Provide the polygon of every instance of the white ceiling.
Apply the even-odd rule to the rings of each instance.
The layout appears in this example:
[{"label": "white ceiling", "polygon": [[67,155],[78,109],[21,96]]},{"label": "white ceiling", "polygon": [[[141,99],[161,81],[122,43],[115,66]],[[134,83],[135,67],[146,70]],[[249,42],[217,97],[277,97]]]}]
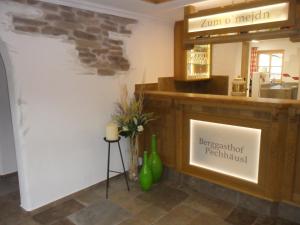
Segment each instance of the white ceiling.
[{"label": "white ceiling", "polygon": [[[172,22],[183,19],[184,9],[184,5],[186,5],[205,0],[175,0],[159,4],[155,4],[147,2],[140,0],[86,0],[80,1],[84,4],[96,5],[103,6],[123,11],[125,11],[137,14],[141,14],[147,16],[155,17],[159,19],[162,19],[167,21]],[[73,1],[79,3],[79,0],[70,0],[69,2]]]},{"label": "white ceiling", "polygon": [[85,9],[99,11],[103,12],[112,11],[116,14],[125,16],[125,15],[133,17],[143,15],[143,16],[155,18],[159,20],[163,20],[169,22],[173,22],[184,19],[184,6],[192,4],[196,6],[199,10],[204,9],[217,7],[221,7],[227,5],[250,1],[253,0],[175,0],[159,4],[155,4],[147,2],[140,0],[40,0],[44,1],[61,4],[77,7]]},{"label": "white ceiling", "polygon": [[162,18],[169,19],[173,19],[177,17],[182,18],[184,5],[185,5],[201,1],[202,0],[176,0],[159,4],[155,4],[147,2],[140,0],[85,0],[91,2],[100,4],[116,8],[141,14],[143,14],[151,16],[156,16]]}]

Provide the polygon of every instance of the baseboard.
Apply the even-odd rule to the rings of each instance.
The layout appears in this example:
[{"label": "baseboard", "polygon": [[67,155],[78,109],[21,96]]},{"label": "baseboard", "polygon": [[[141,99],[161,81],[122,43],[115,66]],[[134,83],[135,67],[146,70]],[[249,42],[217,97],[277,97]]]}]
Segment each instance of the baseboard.
[{"label": "baseboard", "polygon": [[[38,213],[46,210],[62,203],[71,199],[72,199],[77,196],[84,192],[94,188],[97,186],[106,182],[106,180],[99,182],[92,185],[79,191],[73,193],[57,200],[45,205],[38,208],[30,211],[25,211],[27,210],[23,209],[24,212],[30,215],[34,215]],[[121,174],[119,174],[109,178],[112,179],[116,178],[123,175]]]},{"label": "baseboard", "polygon": [[[215,184],[209,182],[186,174],[181,173],[175,170],[165,166],[164,178],[172,181],[181,185],[186,185],[198,192],[217,199],[225,201],[237,206],[248,209],[260,215],[267,216],[275,217],[279,217],[295,222],[299,223],[300,219],[300,205],[290,202],[276,202],[263,199],[244,193],[234,190]],[[298,198],[300,196],[294,196],[294,199]]]},{"label": "baseboard", "polygon": [[3,179],[1,178],[5,179],[10,177],[15,176],[19,173],[16,171],[17,172],[7,173],[9,174],[0,175],[0,179]]}]

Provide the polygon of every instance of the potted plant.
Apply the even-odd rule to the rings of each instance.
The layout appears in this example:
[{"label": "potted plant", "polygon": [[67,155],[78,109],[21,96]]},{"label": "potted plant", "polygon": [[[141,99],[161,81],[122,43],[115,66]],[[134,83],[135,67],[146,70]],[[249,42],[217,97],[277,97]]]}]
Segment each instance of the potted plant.
[{"label": "potted plant", "polygon": [[129,140],[130,147],[129,152],[130,152],[129,175],[129,179],[135,181],[138,179],[138,157],[139,153],[138,144],[138,135],[144,131],[144,126],[150,122],[153,118],[154,120],[153,113],[143,113],[143,91],[140,91],[139,96],[134,96],[130,98],[128,94],[127,86],[126,85],[122,87],[120,101],[116,103],[116,110],[112,117],[117,124],[119,128],[119,134],[124,137],[129,137],[130,141]]}]

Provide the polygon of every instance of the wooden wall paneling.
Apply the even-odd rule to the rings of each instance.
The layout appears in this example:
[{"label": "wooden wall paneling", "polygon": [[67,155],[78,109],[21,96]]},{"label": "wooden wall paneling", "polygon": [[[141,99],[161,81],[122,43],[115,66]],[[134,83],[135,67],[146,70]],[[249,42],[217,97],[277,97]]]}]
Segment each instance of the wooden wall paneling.
[{"label": "wooden wall paneling", "polygon": [[188,93],[198,93],[207,94],[224,95],[228,95],[228,90],[229,80],[228,76],[212,76],[210,80],[192,81],[187,82],[185,81],[178,81],[174,80],[174,77],[162,77],[158,78],[158,90],[161,91],[183,92]]},{"label": "wooden wall paneling", "polygon": [[253,33],[249,33],[241,35],[230,35],[226,36],[210,37],[205,37],[197,39],[190,39],[186,38],[185,40],[185,44],[191,44],[189,45],[199,44],[199,45],[203,44],[214,43],[214,44],[221,43],[230,43],[237,42],[250,41],[254,39],[257,40],[275,39],[282,38],[288,38],[292,36],[293,38],[296,34],[300,33],[295,30],[276,30],[274,31],[263,32]]},{"label": "wooden wall paneling", "polygon": [[164,99],[153,99],[150,101],[146,98],[145,101],[144,112],[153,112],[156,118],[154,121],[151,121],[144,131],[143,139],[141,148],[150,151],[151,149],[151,135],[156,133],[157,138],[158,151],[164,164],[170,167],[175,167],[175,163],[176,155],[175,146],[176,142],[174,141],[175,133],[175,112],[172,108],[172,101],[169,97]]},{"label": "wooden wall paneling", "polygon": [[[291,156],[289,155],[291,158],[294,156],[295,161],[292,161],[292,158],[291,161],[291,162],[294,162],[294,173],[290,173],[293,174],[293,182],[294,187],[293,188],[293,192],[292,201],[297,204],[300,205],[300,112],[299,108],[296,112],[297,116],[297,122],[296,126],[298,127],[294,127],[295,131],[297,128],[297,132],[293,131],[297,134],[293,137],[296,139],[293,139],[293,145],[292,147],[297,151],[295,152],[294,150],[294,155]],[[292,165],[289,166],[292,167]]]},{"label": "wooden wall paneling", "polygon": [[176,170],[178,171],[182,171],[182,157],[181,155],[183,151],[183,125],[183,107],[179,102],[175,100],[174,102],[175,116],[175,126],[176,132],[175,136],[176,144]]},{"label": "wooden wall paneling", "polygon": [[269,176],[265,177],[269,185],[268,190],[266,190],[266,194],[268,194],[272,196],[274,200],[280,200],[281,196],[281,191],[282,181],[284,162],[283,163],[285,145],[286,141],[287,126],[288,120],[287,109],[281,110],[277,109],[273,109],[272,115],[271,130],[269,140],[270,140],[270,144],[268,148],[269,150],[269,155],[270,159],[268,167],[269,169]]},{"label": "wooden wall paneling", "polygon": [[[284,157],[283,156],[284,161],[284,165],[283,170],[284,174],[282,184],[281,195],[283,200],[288,201],[292,201],[292,196],[294,187],[296,171],[295,170],[296,155],[298,146],[297,145],[299,134],[299,120],[297,114],[296,116],[296,111],[294,108],[290,108],[292,109],[289,109],[289,114],[287,124],[286,143]],[[285,175],[289,174],[289,176]]]},{"label": "wooden wall paneling", "polygon": [[159,78],[158,79],[158,90],[163,91],[171,91],[175,92],[178,91],[175,86],[174,77],[161,77]]},{"label": "wooden wall paneling", "polygon": [[[141,141],[144,149],[150,149],[151,134],[155,132],[158,136],[158,149],[165,165],[175,168],[180,172],[214,183],[261,198],[273,201],[283,201],[300,205],[300,105],[298,101],[286,100],[263,99],[251,100],[247,98],[238,98],[209,95],[204,95],[164,92],[145,92],[145,111],[154,112],[159,116],[159,119],[151,123],[146,128]],[[233,125],[257,128],[262,129],[261,147],[258,184],[256,184],[189,165],[189,119],[195,119]]]},{"label": "wooden wall paneling", "polygon": [[138,91],[144,91],[142,90],[147,91],[145,90],[150,91],[158,90],[158,84],[156,83],[148,83],[146,84],[135,84],[135,90]]},{"label": "wooden wall paneling", "polygon": [[300,1],[298,0],[297,0],[296,5],[296,28],[298,29],[298,33],[295,35],[291,37],[290,38],[291,41],[294,42],[300,42],[300,31],[299,33],[300,27]]},{"label": "wooden wall paneling", "polygon": [[174,32],[174,76],[175,80],[185,80],[185,76],[186,72],[185,73],[186,63],[186,56],[184,48],[184,21],[178,21],[175,23]]},{"label": "wooden wall paneling", "polygon": [[[238,119],[229,119],[225,116],[223,117],[212,115],[203,114],[198,112],[191,112],[189,109],[185,112],[184,110],[183,123],[184,128],[183,131],[183,144],[181,157],[182,159],[182,172],[186,173],[190,175],[195,176],[213,183],[227,187],[238,191],[256,196],[265,199],[272,200],[275,198],[267,191],[270,186],[271,185],[266,182],[269,175],[268,172],[268,161],[273,159],[268,159],[268,146],[269,142],[267,134],[271,132],[269,125],[265,123],[249,121]],[[262,129],[262,135],[265,137],[262,139],[260,156],[259,175],[259,180],[258,184],[252,183],[241,179],[218,173],[208,170],[194,166],[189,165],[189,119],[196,119],[205,121],[249,127],[258,128]]]},{"label": "wooden wall paneling", "polygon": [[262,0],[260,1],[254,1],[245,3],[241,3],[224,7],[214,8],[215,9],[210,9],[199,11],[195,13],[185,14],[185,20],[192,18],[220,13],[233,11],[251,8],[268,5],[278,3],[285,2],[289,2],[290,5],[289,10],[289,16],[288,20],[284,21],[274,22],[269,23],[259,24],[244,26],[211,30],[198,32],[188,33],[186,28],[186,33],[185,39],[194,38],[200,36],[215,34],[219,34],[239,32],[245,32],[251,30],[258,30],[271,28],[286,27],[293,27],[295,24],[295,16],[296,0]]},{"label": "wooden wall paneling", "polygon": [[196,7],[192,6],[193,5],[187,5],[189,6],[185,6],[184,9],[184,15],[189,15],[197,12],[197,11]]},{"label": "wooden wall paneling", "polygon": [[[294,187],[293,192],[292,201],[297,204],[300,205],[300,147],[299,142],[297,148],[296,160],[294,177],[293,176],[294,183]],[[298,132],[298,140],[300,140],[300,136]],[[298,128],[299,129],[300,129],[299,125]]]}]

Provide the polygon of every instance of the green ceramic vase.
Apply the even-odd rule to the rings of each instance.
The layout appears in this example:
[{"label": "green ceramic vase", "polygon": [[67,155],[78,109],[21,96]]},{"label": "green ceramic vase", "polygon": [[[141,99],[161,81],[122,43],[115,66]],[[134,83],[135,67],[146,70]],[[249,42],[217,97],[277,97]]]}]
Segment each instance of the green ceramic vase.
[{"label": "green ceramic vase", "polygon": [[149,158],[151,169],[152,174],[153,178],[153,182],[155,183],[159,181],[162,175],[163,171],[163,165],[158,153],[157,152],[157,140],[156,135],[152,135],[151,142],[151,153]]},{"label": "green ceramic vase", "polygon": [[146,151],[144,151],[143,162],[143,164],[139,174],[139,180],[141,188],[144,191],[148,191],[151,187],[153,183],[153,179],[151,170],[150,165],[148,159],[148,152]]}]

